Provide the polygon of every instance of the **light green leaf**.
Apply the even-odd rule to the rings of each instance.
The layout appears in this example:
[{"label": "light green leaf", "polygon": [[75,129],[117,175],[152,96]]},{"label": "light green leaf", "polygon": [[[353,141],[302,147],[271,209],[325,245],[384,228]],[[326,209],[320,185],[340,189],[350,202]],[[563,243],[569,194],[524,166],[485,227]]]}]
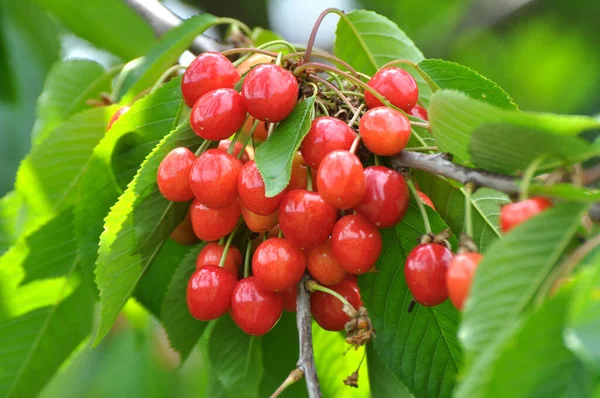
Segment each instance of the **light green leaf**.
[{"label": "light green leaf", "polygon": [[16,241],[18,234],[19,215],[20,211],[23,207],[23,201],[19,195],[16,192],[12,191],[0,199],[0,256]]},{"label": "light green leaf", "polygon": [[405,387],[385,366],[379,357],[379,356],[371,344],[367,344],[367,354],[368,372],[371,389],[371,396],[379,398],[411,398],[412,396]]}]

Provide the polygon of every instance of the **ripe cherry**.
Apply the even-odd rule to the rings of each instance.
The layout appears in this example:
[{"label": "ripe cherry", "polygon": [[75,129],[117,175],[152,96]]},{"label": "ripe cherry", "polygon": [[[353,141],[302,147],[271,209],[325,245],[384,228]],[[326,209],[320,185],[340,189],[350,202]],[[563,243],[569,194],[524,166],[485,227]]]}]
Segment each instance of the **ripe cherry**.
[{"label": "ripe cherry", "polygon": [[361,201],[365,191],[364,169],[358,157],[349,151],[339,150],[335,150],[327,155],[322,161],[318,169],[317,182],[318,191],[325,202],[339,209],[345,209],[352,208]]},{"label": "ripe cherry", "polygon": [[429,206],[433,209],[435,210],[435,207],[431,199],[424,193],[420,191],[417,191],[417,193],[420,198],[423,202],[425,204]]},{"label": "ripe cherry", "polygon": [[107,130],[111,130],[110,129],[115,122],[125,113],[128,111],[129,111],[130,107],[128,106],[124,106],[117,110],[112,116],[108,124],[107,129]]},{"label": "ripe cherry", "polygon": [[325,156],[334,150],[350,150],[357,134],[345,123],[339,119],[327,116],[322,116],[313,120],[309,131],[303,140],[300,149],[303,157],[307,165],[314,169],[318,169],[320,163]]},{"label": "ripe cherry", "polygon": [[506,233],[515,227],[552,206],[552,202],[547,199],[540,197],[534,197],[529,199],[522,201],[505,205],[502,207],[500,215],[500,222],[503,233]]},{"label": "ripe cherry", "polygon": [[287,240],[282,238],[270,238],[259,245],[254,254],[252,260],[252,270],[254,276],[261,286],[270,291],[282,291],[297,284],[302,277],[306,268],[306,258],[304,253]]},{"label": "ripe cherry", "polygon": [[376,226],[359,214],[343,216],[335,225],[332,232],[332,250],[336,259],[345,270],[353,274],[361,274],[369,271],[375,264],[381,252],[382,246],[382,241],[380,233]]},{"label": "ripe cherry", "polygon": [[266,334],[277,322],[283,313],[284,298],[282,294],[270,292],[262,287],[258,282],[255,277],[248,277],[238,282],[233,291],[231,298],[231,315],[233,320],[242,330],[248,334],[258,336]]},{"label": "ripe cherry", "polygon": [[231,233],[237,224],[241,212],[240,207],[239,200],[236,200],[231,204],[225,207],[217,209],[211,209],[200,203],[198,199],[194,199],[191,206],[191,219],[195,234],[200,239],[206,241],[212,241],[217,240]]},{"label": "ripe cherry", "polygon": [[209,92],[202,96],[193,106],[190,116],[190,123],[192,128],[196,134],[205,139],[218,141],[228,138],[240,129],[244,124],[246,117],[246,112],[240,94],[232,89],[218,89]]},{"label": "ripe cherry", "polygon": [[192,316],[200,320],[206,321],[218,318],[227,312],[230,308],[232,293],[237,283],[237,278],[233,275],[222,268],[214,265],[208,265],[195,271],[188,283],[187,288],[187,302],[188,308]]},{"label": "ripe cherry", "polygon": [[194,196],[193,192],[188,181],[190,172],[196,160],[196,156],[188,149],[184,147],[178,147],[169,152],[161,162],[158,169],[157,178],[157,185],[162,195],[168,200],[178,202],[183,202],[191,200]]},{"label": "ripe cherry", "polygon": [[337,210],[332,206],[326,203],[317,193],[304,190],[291,190],[286,193],[282,199],[279,209],[279,225],[285,237],[298,247],[306,249],[311,249],[325,243],[331,233],[337,217]]},{"label": "ripe cherry", "polygon": [[[217,149],[222,151],[227,152],[231,144],[231,140],[221,140],[218,145]],[[253,159],[253,156],[249,153],[248,148],[246,148],[240,159],[243,165],[244,164]],[[242,144],[238,141],[234,144],[234,148],[232,154],[237,159],[242,149]]]},{"label": "ripe cherry", "polygon": [[425,121],[428,121],[428,113],[426,109],[417,104],[410,110],[409,114],[413,116],[417,117]]},{"label": "ripe cherry", "polygon": [[407,210],[409,203],[409,192],[405,181],[401,174],[394,170],[381,166],[372,166],[365,169],[365,193],[359,204],[355,206],[355,210],[366,218],[380,228],[384,228],[391,227],[400,222]]},{"label": "ripe cherry", "polygon": [[462,309],[466,298],[468,297],[473,277],[476,269],[483,256],[478,253],[468,252],[456,255],[449,264],[446,281],[450,299],[456,308],[460,310]]},{"label": "ripe cherry", "polygon": [[209,149],[197,158],[189,175],[189,184],[195,196],[201,203],[210,208],[215,209],[227,206],[234,202],[238,197],[237,181],[243,166],[241,161],[226,152],[216,149]]},{"label": "ripe cherry", "polygon": [[368,110],[361,118],[359,124],[359,131],[364,144],[370,151],[378,155],[385,156],[391,156],[400,153],[406,146],[411,134],[411,126],[408,118],[400,112],[390,108],[382,107],[378,107]]},{"label": "ripe cherry", "polygon": [[[379,70],[369,81],[367,84],[389,101],[393,105],[407,112],[411,110],[416,104],[418,100],[418,87],[416,81],[409,73],[402,69],[391,67]],[[372,109],[384,105],[374,95],[366,90],[364,98],[368,108]]]},{"label": "ripe cherry", "polygon": [[[344,329],[346,323],[351,319],[343,311],[343,305],[341,301],[335,297],[327,293],[317,291],[311,294],[311,311],[316,322],[324,329],[330,331],[340,331]],[[356,281],[348,278],[335,285],[328,287],[343,296],[357,310],[362,306],[359,289]]]},{"label": "ripe cherry", "polygon": [[301,189],[306,189],[308,179],[307,166],[300,152],[297,152],[294,156],[292,166],[290,181],[287,188],[288,190]]},{"label": "ripe cherry", "polygon": [[173,230],[170,235],[170,238],[180,245],[192,245],[198,242],[198,239],[195,235],[192,227],[189,209],[185,217]]},{"label": "ripe cherry", "polygon": [[[259,121],[254,131],[253,136],[254,141],[258,141],[260,142],[265,141],[268,137],[268,131],[269,123],[263,121]],[[243,130],[242,130],[245,135],[249,135],[251,131],[253,125],[256,119],[251,116],[249,116],[243,126]]]},{"label": "ripe cherry", "polygon": [[249,210],[260,215],[269,215],[276,211],[284,194],[282,193],[270,198],[266,197],[265,192],[265,184],[256,164],[253,160],[244,165],[239,175],[237,182],[237,190],[239,193],[242,204]]},{"label": "ripe cherry", "polygon": [[312,249],[307,252],[307,268],[312,277],[322,285],[334,285],[341,282],[344,279],[346,272],[338,262],[333,254],[332,249],[331,239],[328,239],[327,242],[322,245]]},{"label": "ripe cherry", "polygon": [[446,282],[446,278],[449,264],[452,260],[453,254],[448,248],[440,244],[434,243],[425,243],[417,246],[412,250],[406,259],[404,268],[404,272],[407,284],[415,300],[420,304],[427,306],[432,306],[440,304],[448,298],[448,291]]},{"label": "ripe cherry", "polygon": [[268,232],[278,224],[278,212],[276,211],[269,215],[263,216],[250,211],[242,203],[241,208],[241,212],[247,227],[252,231],[257,233]]},{"label": "ripe cherry", "polygon": [[232,89],[236,83],[240,80],[240,75],[229,59],[219,53],[213,52],[207,52],[200,55],[194,59],[185,72],[182,79],[181,88],[184,100],[189,107],[192,107],[198,99],[208,92],[216,89],[227,88]]},{"label": "ripe cherry", "polygon": [[[209,242],[200,252],[196,261],[196,270],[208,265],[219,265],[224,251],[224,246],[220,245],[216,242]],[[238,248],[232,245],[231,245],[227,253],[223,267],[228,272],[237,277],[239,268],[242,262],[242,256]]]},{"label": "ripe cherry", "polygon": [[296,104],[298,98],[299,86],[296,77],[289,71],[279,66],[272,64],[262,64],[251,70],[246,76],[242,85],[241,96],[242,94],[243,102],[249,114],[257,119],[270,122],[278,122],[286,118],[292,111]]},{"label": "ripe cherry", "polygon": [[284,298],[284,308],[283,306],[284,311],[291,312],[295,312],[296,310],[297,294],[297,287],[293,286],[281,292],[281,294]]}]

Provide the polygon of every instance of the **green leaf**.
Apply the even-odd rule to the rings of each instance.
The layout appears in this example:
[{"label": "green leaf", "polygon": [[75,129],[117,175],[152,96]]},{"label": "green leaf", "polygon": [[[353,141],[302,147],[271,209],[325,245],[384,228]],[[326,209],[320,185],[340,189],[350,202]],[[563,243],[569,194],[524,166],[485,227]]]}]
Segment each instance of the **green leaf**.
[{"label": "green leaf", "polygon": [[257,149],[255,159],[258,168],[265,182],[265,191],[267,197],[272,197],[283,191],[287,186],[290,180],[293,158],[297,151],[303,139],[308,132],[314,115],[314,97],[310,97],[297,104],[293,111],[285,120],[278,124],[276,128],[268,138],[266,142]]},{"label": "green leaf", "polygon": [[[259,27],[255,27],[252,31],[251,39],[256,47],[260,46],[269,42],[279,40],[283,38],[276,33],[270,30],[264,29]],[[269,47],[269,51],[273,48],[278,49],[278,45],[273,47]]]},{"label": "green leaf", "polygon": [[600,201],[600,190],[585,187],[581,187],[565,183],[557,183],[559,184],[546,185],[534,184],[529,187],[529,193],[532,195],[541,195],[555,197],[577,202],[588,203],[592,203]]},{"label": "green leaf", "polygon": [[16,241],[18,234],[17,230],[19,214],[21,209],[23,206],[23,202],[20,196],[16,192],[12,191],[0,199],[0,256]]},{"label": "green leaf", "polygon": [[371,343],[366,346],[367,350],[367,354],[368,372],[371,389],[371,396],[379,398],[411,398],[412,396],[405,387],[384,365]]}]

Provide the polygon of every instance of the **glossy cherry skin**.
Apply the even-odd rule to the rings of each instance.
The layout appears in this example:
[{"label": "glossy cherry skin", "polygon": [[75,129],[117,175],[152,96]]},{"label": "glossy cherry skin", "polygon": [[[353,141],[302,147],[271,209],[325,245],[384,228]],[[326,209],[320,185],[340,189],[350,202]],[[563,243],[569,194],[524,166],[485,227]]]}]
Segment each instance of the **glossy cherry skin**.
[{"label": "glossy cherry skin", "polygon": [[192,227],[189,209],[185,217],[173,230],[170,235],[170,238],[180,245],[192,245],[198,242],[198,239],[195,235]]},{"label": "glossy cherry skin", "polygon": [[303,157],[307,165],[314,169],[318,169],[320,163],[327,154],[335,150],[350,150],[357,134],[345,123],[339,119],[327,116],[322,116],[313,120],[309,131],[303,140],[300,149]]},{"label": "glossy cherry skin", "polygon": [[206,241],[212,241],[217,240],[227,235],[232,232],[236,225],[240,216],[241,212],[239,200],[234,201],[233,203],[225,207],[217,209],[211,209],[200,203],[198,199],[194,199],[191,206],[191,219],[193,228],[196,235],[199,239]]},{"label": "glossy cherry skin", "polygon": [[417,104],[410,110],[409,114],[413,116],[417,117],[425,121],[428,121],[428,113],[426,109]]},{"label": "glossy cherry skin", "polygon": [[[316,322],[324,329],[330,331],[340,331],[344,329],[346,323],[351,319],[343,311],[343,305],[341,301],[330,294],[317,291],[311,294],[311,312]],[[343,296],[357,310],[362,306],[359,289],[356,280],[348,279],[344,279],[340,283],[328,287]]]},{"label": "glossy cherry skin", "polygon": [[312,249],[307,252],[307,268],[312,277],[321,284],[326,286],[338,284],[345,278],[346,272],[342,266],[338,262],[333,254],[331,240],[330,238],[324,244]]},{"label": "glossy cherry skin", "polygon": [[296,312],[297,298],[297,288],[298,287],[294,286],[285,290],[280,293],[284,298],[284,311],[291,312]]},{"label": "glossy cherry skin", "polygon": [[189,184],[195,196],[201,203],[210,208],[216,209],[228,206],[238,198],[237,181],[243,166],[241,161],[226,152],[216,149],[209,149],[201,155],[196,160],[189,175]]},{"label": "glossy cherry skin", "polygon": [[[208,265],[219,265],[221,259],[224,251],[224,246],[220,245],[216,242],[209,242],[200,252],[196,261],[196,270]],[[242,262],[242,257],[241,253],[237,247],[231,245],[227,253],[223,267],[228,272],[237,277],[239,268]]]},{"label": "glossy cherry skin", "polygon": [[[307,166],[300,152],[297,152],[294,156],[292,166],[290,181],[287,188],[288,190],[299,189],[306,189],[308,179]],[[316,184],[312,186],[316,188]]]},{"label": "glossy cherry skin", "polygon": [[306,260],[305,253],[287,240],[282,238],[272,238],[265,241],[259,245],[254,254],[252,260],[252,270],[254,276],[261,286],[270,291],[277,292],[282,291],[297,284],[302,277],[306,268]]},{"label": "glossy cherry skin", "polygon": [[[414,78],[407,72],[399,68],[390,67],[379,70],[369,81],[367,84],[380,94],[396,107],[408,112],[415,106],[418,100],[418,87]],[[364,98],[368,108],[372,109],[384,105],[374,95],[366,90]]]},{"label": "glossy cherry skin", "polygon": [[241,210],[244,221],[246,225],[251,231],[259,233],[268,232],[278,224],[278,212],[276,211],[269,215],[264,216],[254,213],[249,210],[242,204],[241,206]]},{"label": "glossy cherry skin", "polygon": [[394,170],[381,166],[372,166],[365,169],[365,193],[359,204],[355,206],[355,210],[380,228],[392,227],[401,221],[409,205],[409,195],[408,188],[404,179],[401,174]]},{"label": "glossy cherry skin", "polygon": [[534,197],[526,200],[505,205],[501,208],[500,219],[501,229],[505,234],[515,227],[531,218],[552,206],[552,202],[547,199],[540,197]]},{"label": "glossy cherry skin", "polygon": [[[268,137],[268,133],[269,123],[263,121],[259,121],[253,133],[253,137],[254,141],[258,141],[260,142],[265,141]],[[252,127],[256,119],[250,115],[245,122],[242,130],[245,135],[249,135],[252,129]]]},{"label": "glossy cherry skin", "polygon": [[207,52],[197,56],[188,67],[183,76],[181,85],[181,89],[184,100],[189,107],[192,107],[198,99],[208,92],[216,89],[227,88],[232,89],[236,83],[240,80],[240,75],[230,60],[221,54],[216,52]]},{"label": "glossy cherry skin", "polygon": [[296,104],[298,98],[299,86],[296,77],[289,71],[279,66],[272,64],[263,64],[256,67],[248,72],[242,85],[241,93],[245,107],[250,115],[259,120],[270,122],[279,122],[286,118],[292,111]]},{"label": "glossy cherry skin", "polygon": [[285,237],[296,246],[305,249],[312,249],[326,242],[330,235],[337,217],[337,210],[322,199],[318,193],[301,190],[291,190],[286,193],[282,199],[279,209],[279,225]]},{"label": "glossy cherry skin", "polygon": [[122,115],[128,111],[129,111],[130,107],[128,106],[124,106],[117,110],[112,116],[108,124],[107,129],[108,131],[112,126]]},{"label": "glossy cherry skin", "polygon": [[435,210],[435,207],[431,199],[424,193],[420,191],[417,191],[418,196],[419,196],[423,203],[429,206],[433,209]]},{"label": "glossy cherry skin", "polygon": [[244,124],[246,117],[246,113],[241,96],[234,89],[218,89],[209,92],[202,96],[193,106],[190,115],[190,124],[195,133],[204,139],[218,141],[228,138],[239,130]]},{"label": "glossy cherry skin", "polygon": [[[218,145],[217,149],[222,151],[227,152],[231,144],[231,140],[221,140]],[[247,147],[239,160],[244,164],[253,159],[253,155],[248,151]],[[237,159],[239,155],[242,148],[242,144],[238,141],[234,144],[234,148],[232,154]]]},{"label": "glossy cherry skin", "polygon": [[325,202],[339,209],[345,209],[352,208],[360,202],[364,194],[365,190],[364,168],[356,155],[348,151],[340,150],[336,150],[328,154],[322,161],[318,169],[317,182],[318,191]]},{"label": "glossy cherry skin", "polygon": [[170,151],[160,163],[157,174],[157,184],[160,192],[167,200],[178,202],[184,202],[192,199],[194,195],[189,183],[189,175],[196,160],[196,156],[188,149],[184,147],[179,147]]},{"label": "glossy cherry skin", "polygon": [[361,274],[369,271],[375,264],[381,252],[382,246],[382,241],[380,233],[376,226],[359,214],[353,214],[342,217],[335,225],[332,232],[332,250],[336,259],[345,270],[353,274]]},{"label": "glossy cherry skin", "polygon": [[262,287],[258,282],[255,277],[247,277],[238,282],[233,291],[231,299],[231,315],[233,320],[242,330],[248,334],[258,336],[263,335],[272,329],[282,315],[284,303],[284,298],[282,294],[270,292]]},{"label": "glossy cherry skin", "polygon": [[359,131],[364,144],[370,151],[378,155],[385,156],[391,156],[400,153],[406,146],[411,134],[411,126],[408,118],[402,113],[394,109],[383,107],[378,107],[368,110],[361,118],[359,124]]},{"label": "glossy cherry skin", "polygon": [[237,190],[239,193],[242,204],[249,210],[260,215],[267,215],[271,214],[277,210],[283,196],[283,192],[271,198],[266,197],[265,192],[265,184],[256,164],[253,160],[244,165],[239,175],[237,182]]},{"label": "glossy cherry skin", "polygon": [[446,281],[450,299],[455,307],[460,310],[462,309],[465,301],[468,296],[475,271],[483,256],[478,253],[469,252],[458,254],[453,257],[452,261],[450,262],[447,274],[447,281]]},{"label": "glossy cherry skin", "polygon": [[434,243],[427,243],[416,246],[410,253],[406,259],[404,270],[405,277],[408,287],[412,294],[414,299],[420,304],[427,306],[434,306],[440,304],[449,297],[446,281],[448,267],[453,257],[452,252],[443,245]]},{"label": "glossy cherry skin", "polygon": [[237,278],[233,275],[222,268],[214,265],[207,265],[195,271],[188,283],[187,288],[187,303],[189,311],[194,318],[204,321],[216,319],[226,313],[230,308],[232,293],[237,283]]}]

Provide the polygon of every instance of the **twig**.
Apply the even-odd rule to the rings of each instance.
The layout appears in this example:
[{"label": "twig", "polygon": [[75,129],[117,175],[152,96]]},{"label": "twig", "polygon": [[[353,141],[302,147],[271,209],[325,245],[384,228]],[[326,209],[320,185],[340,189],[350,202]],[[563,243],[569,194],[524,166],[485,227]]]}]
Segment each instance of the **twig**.
[{"label": "twig", "polygon": [[296,309],[297,315],[297,326],[299,338],[299,344],[300,348],[299,357],[297,364],[297,368],[303,372],[306,382],[308,393],[310,398],[321,398],[321,394],[320,387],[315,365],[312,341],[312,321],[310,305],[310,295],[305,286],[305,282],[310,278],[306,274],[297,286],[297,305]]},{"label": "twig", "polygon": [[301,379],[304,375],[303,371],[297,368],[293,370],[292,370],[288,376],[277,389],[270,397],[271,398],[276,398],[288,387]]}]

